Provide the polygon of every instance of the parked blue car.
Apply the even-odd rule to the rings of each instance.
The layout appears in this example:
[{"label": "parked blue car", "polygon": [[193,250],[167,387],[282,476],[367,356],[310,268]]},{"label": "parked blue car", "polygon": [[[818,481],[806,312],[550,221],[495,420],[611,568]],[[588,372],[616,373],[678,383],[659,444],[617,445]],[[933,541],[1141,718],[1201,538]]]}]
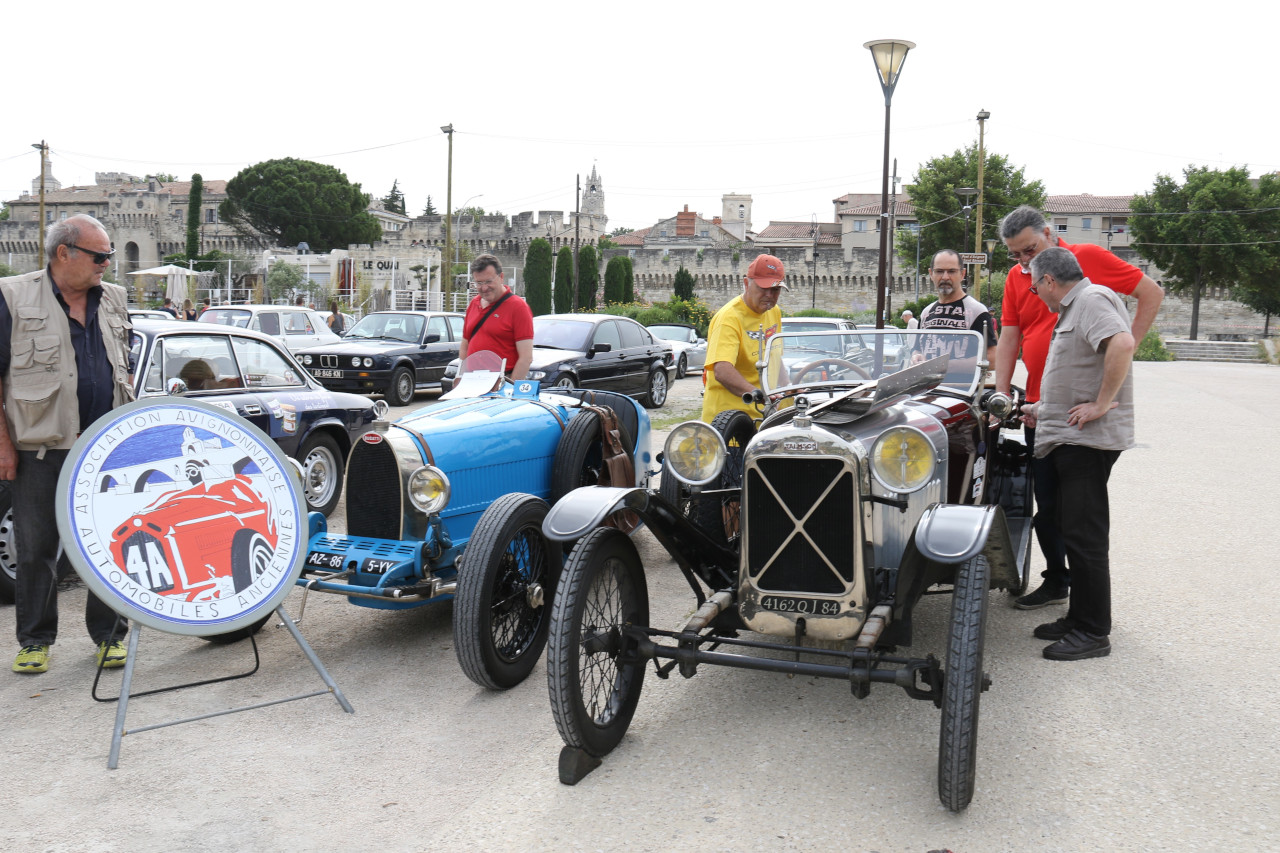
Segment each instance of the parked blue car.
[{"label": "parked blue car", "polygon": [[506,689],[522,681],[534,667],[546,642],[549,611],[562,563],[562,547],[543,538],[542,523],[551,503],[579,486],[596,484],[641,485],[648,478],[650,425],[645,409],[625,394],[577,389],[540,390],[538,381],[504,381],[501,363],[488,352],[468,357],[461,383],[438,402],[391,423],[381,402],[373,428],[353,446],[347,464],[346,535],[329,533],[324,515],[311,513],[307,565],[297,583],[306,590],[347,595],[353,604],[380,609],[404,609],[454,599],[455,649],[464,672],[476,683],[492,689]]}]

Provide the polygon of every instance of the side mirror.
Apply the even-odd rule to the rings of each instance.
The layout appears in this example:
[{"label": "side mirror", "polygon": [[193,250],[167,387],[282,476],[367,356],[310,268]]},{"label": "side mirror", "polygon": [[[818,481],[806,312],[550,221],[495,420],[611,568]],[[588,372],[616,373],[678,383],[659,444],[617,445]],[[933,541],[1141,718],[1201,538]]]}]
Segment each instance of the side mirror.
[{"label": "side mirror", "polygon": [[612,345],[608,343],[599,343],[594,345],[588,353],[588,357],[597,353],[606,353],[612,351]]},{"label": "side mirror", "polygon": [[424,342],[424,346],[428,344],[436,343],[441,339],[441,335],[438,333],[428,333],[425,338]]},{"label": "side mirror", "polygon": [[185,395],[188,391],[188,387],[185,381],[179,377],[172,377],[167,384],[167,393],[172,396],[180,396]]}]

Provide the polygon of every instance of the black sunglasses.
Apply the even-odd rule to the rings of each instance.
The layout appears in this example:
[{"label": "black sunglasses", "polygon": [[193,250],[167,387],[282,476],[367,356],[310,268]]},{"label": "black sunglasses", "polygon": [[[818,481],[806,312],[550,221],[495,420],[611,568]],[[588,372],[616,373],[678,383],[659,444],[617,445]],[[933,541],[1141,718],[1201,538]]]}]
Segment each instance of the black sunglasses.
[{"label": "black sunglasses", "polygon": [[116,250],[113,249],[107,252],[102,252],[88,249],[72,244],[71,247],[72,248],[92,256],[94,264],[100,265],[108,261],[114,255]]}]

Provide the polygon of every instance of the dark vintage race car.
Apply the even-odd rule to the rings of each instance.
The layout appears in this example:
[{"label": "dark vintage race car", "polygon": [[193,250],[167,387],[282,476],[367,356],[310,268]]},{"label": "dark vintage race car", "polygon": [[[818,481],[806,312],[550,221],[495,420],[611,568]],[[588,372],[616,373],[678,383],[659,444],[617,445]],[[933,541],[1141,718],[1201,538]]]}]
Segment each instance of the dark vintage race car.
[{"label": "dark vintage race car", "polygon": [[538,381],[509,382],[502,379],[502,362],[484,351],[468,358],[461,383],[438,402],[392,423],[382,416],[352,450],[347,467],[346,534],[329,533],[324,516],[311,513],[307,564],[298,583],[308,592],[326,592],[348,596],[352,604],[381,609],[404,609],[454,599],[455,649],[464,672],[479,685],[502,690],[523,681],[536,663],[545,644],[550,602],[561,570],[562,548],[545,540],[540,530],[550,502],[582,485],[603,482],[639,486],[649,465],[649,418],[642,407],[624,394],[576,389],[539,390]]},{"label": "dark vintage race car", "polygon": [[[771,337],[762,358],[762,424],[742,411],[724,412],[711,424],[688,422],[675,427],[666,442],[660,489],[597,487],[576,489],[556,504],[543,525],[549,539],[576,543],[568,556],[552,610],[547,668],[553,714],[565,744],[560,761],[560,780],[573,785],[620,742],[636,709],[648,660],[664,679],[673,668],[690,678],[703,663],[846,680],[859,699],[876,683],[895,684],[913,698],[931,701],[942,711],[938,776],[941,801],[955,812],[968,806],[974,785],[979,697],[990,685],[982,664],[988,590],[1023,591],[1027,582],[1031,503],[1027,453],[1020,439],[989,422],[1014,417],[1019,398],[988,390],[985,342],[976,332],[907,333],[900,345],[933,355],[916,366],[900,368],[903,358],[886,368],[884,332],[820,332],[842,340],[820,341],[822,352],[872,354],[866,365],[828,354],[795,366],[788,332]],[[638,514],[679,567],[697,599],[692,618],[673,631],[650,626],[645,569],[629,536],[605,523],[623,509]],[[914,636],[912,615],[925,592],[953,593],[947,636]],[[942,644],[942,657],[897,654],[896,646]]]}]

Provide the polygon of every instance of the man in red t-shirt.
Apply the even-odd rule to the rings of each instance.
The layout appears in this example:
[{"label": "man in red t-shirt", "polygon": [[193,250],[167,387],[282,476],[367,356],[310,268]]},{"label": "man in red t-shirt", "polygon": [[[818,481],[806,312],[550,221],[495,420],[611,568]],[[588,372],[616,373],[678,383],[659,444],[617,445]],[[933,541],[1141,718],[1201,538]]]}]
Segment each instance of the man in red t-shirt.
[{"label": "man in red t-shirt", "polygon": [[[1001,332],[995,361],[997,390],[1008,392],[1020,351],[1027,370],[1027,403],[1040,400],[1040,383],[1058,314],[1050,312],[1042,299],[1031,291],[1030,260],[1045,249],[1058,246],[1074,254],[1088,280],[1138,300],[1131,331],[1134,341],[1140,342],[1152,325],[1164,296],[1163,288],[1140,270],[1099,246],[1088,244],[1070,245],[1051,236],[1049,224],[1037,208],[1024,204],[1007,215],[1000,223],[1000,234],[1016,264],[1008,273],[1004,289]],[[1057,481],[1052,468],[1032,459],[1036,510],[1034,526],[1046,564],[1041,587],[1015,601],[1015,607],[1028,610],[1068,601],[1070,577],[1057,521]],[[1034,451],[1035,419],[1024,417],[1029,451]]]},{"label": "man in red t-shirt", "polygon": [[[533,343],[533,319],[531,310],[525,301],[506,286],[500,261],[493,254],[481,254],[470,263],[470,272],[478,293],[467,308],[459,354],[464,364],[469,353],[490,351],[504,359],[511,379],[520,380],[526,377],[532,359]],[[489,311],[497,303],[497,310]]]}]

